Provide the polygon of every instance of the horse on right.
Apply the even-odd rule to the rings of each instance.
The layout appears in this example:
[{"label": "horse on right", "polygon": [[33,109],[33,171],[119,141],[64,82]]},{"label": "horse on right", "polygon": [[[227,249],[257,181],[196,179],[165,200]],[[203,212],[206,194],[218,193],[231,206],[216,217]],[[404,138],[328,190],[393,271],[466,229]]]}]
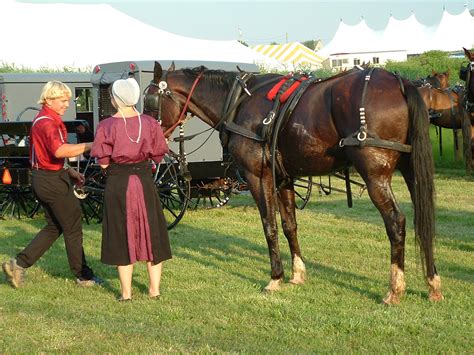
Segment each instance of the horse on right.
[{"label": "horse on right", "polygon": [[442,128],[452,129],[453,133],[455,153],[459,151],[458,130],[462,130],[463,144],[463,153],[466,167],[466,171],[470,174],[472,170],[472,144],[474,117],[467,111],[464,100],[464,91],[458,87],[442,89],[426,85],[418,88],[429,113],[430,123],[438,127],[439,129],[438,135],[440,151],[442,155],[443,140],[442,142]]}]

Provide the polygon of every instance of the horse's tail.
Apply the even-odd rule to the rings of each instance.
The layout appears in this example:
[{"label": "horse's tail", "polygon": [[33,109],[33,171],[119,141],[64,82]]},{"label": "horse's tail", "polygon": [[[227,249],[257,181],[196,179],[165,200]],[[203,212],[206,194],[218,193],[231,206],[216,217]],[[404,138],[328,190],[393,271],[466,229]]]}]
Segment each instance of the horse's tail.
[{"label": "horse's tail", "polygon": [[472,158],[472,131],[469,113],[466,110],[462,109],[462,125],[463,143],[463,147],[466,169],[467,173],[471,175],[472,169],[472,163],[473,165]]},{"label": "horse's tail", "polygon": [[409,135],[412,148],[410,159],[410,163],[414,178],[414,184],[412,196],[412,200],[414,205],[414,217],[415,235],[418,246],[419,244],[423,268],[426,275],[431,278],[436,274],[434,259],[435,217],[435,208],[434,167],[434,161],[431,141],[429,135],[429,122],[428,111],[424,102],[416,87],[410,84],[405,84],[405,90],[409,112],[410,122],[410,130]]}]

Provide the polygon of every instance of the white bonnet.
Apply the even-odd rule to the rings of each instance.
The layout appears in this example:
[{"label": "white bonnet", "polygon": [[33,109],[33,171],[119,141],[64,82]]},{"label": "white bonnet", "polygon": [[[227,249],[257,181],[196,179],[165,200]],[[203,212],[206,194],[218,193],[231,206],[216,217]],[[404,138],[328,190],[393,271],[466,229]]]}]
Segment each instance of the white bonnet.
[{"label": "white bonnet", "polygon": [[114,99],[119,107],[132,106],[136,105],[139,99],[140,95],[140,90],[139,86],[137,82],[134,78],[130,78],[124,79],[117,80],[113,83],[112,88],[112,94]]}]

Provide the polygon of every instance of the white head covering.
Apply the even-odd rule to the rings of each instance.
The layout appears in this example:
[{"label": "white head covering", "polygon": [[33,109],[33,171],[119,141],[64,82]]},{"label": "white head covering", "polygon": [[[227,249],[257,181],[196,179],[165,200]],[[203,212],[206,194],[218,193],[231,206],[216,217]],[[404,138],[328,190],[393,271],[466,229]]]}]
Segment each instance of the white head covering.
[{"label": "white head covering", "polygon": [[140,95],[140,90],[139,86],[137,82],[134,78],[129,78],[125,80],[123,79],[117,80],[113,83],[112,88],[112,94],[114,99],[119,107],[134,106],[136,105],[139,99]]}]

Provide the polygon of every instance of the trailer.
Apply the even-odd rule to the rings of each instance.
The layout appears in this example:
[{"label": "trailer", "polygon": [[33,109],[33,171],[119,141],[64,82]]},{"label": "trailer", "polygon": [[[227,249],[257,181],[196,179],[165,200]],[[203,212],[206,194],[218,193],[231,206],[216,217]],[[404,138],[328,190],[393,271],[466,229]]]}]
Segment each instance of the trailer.
[{"label": "trailer", "polygon": [[92,128],[93,113],[92,104],[92,85],[90,81],[91,77],[91,73],[0,73],[0,93],[1,115],[1,121],[32,121],[40,108],[37,102],[41,94],[42,87],[49,81],[56,80],[66,83],[71,89],[74,103],[66,112],[63,119],[69,121],[69,120],[80,119],[86,120]]}]

